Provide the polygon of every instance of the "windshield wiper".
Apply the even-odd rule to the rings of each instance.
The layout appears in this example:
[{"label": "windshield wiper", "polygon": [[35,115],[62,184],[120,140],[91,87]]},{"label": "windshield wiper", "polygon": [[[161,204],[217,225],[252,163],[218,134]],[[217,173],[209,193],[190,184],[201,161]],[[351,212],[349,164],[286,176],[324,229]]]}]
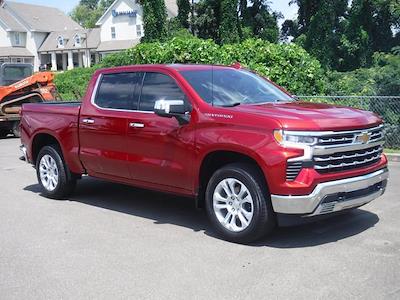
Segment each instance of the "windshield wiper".
[{"label": "windshield wiper", "polygon": [[241,105],[241,102],[235,102],[235,103],[224,105],[220,105],[223,107],[235,107]]}]

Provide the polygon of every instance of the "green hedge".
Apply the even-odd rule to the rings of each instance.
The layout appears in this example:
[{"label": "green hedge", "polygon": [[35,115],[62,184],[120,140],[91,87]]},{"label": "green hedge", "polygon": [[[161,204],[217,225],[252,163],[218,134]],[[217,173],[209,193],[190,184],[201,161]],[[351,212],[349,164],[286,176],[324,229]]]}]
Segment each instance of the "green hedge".
[{"label": "green hedge", "polygon": [[94,72],[99,66],[89,68],[77,68],[72,70],[57,74],[55,77],[55,83],[60,94],[62,99],[67,101],[68,100],[80,100],[83,96],[85,94],[88,83],[90,79]]},{"label": "green hedge", "polygon": [[142,43],[135,47],[120,53],[107,56],[101,64],[90,69],[73,69],[57,76],[56,83],[59,91],[64,100],[76,99],[76,94],[83,94],[89,79],[95,68],[137,64],[159,64],[178,63],[213,64],[230,65],[237,62],[266,76],[295,94],[305,94],[309,95],[320,94],[324,93],[324,73],[319,62],[308,54],[304,49],[294,44],[274,44],[261,40],[247,40],[241,43],[229,45],[219,46],[211,40],[204,40],[196,38],[189,38],[176,37],[164,43],[157,42],[151,43]]}]

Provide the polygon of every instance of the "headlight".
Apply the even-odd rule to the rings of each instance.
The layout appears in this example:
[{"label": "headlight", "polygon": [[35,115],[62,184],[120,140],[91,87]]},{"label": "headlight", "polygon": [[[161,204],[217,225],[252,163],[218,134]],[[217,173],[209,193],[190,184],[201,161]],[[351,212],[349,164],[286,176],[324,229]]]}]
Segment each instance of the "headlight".
[{"label": "headlight", "polygon": [[310,136],[302,134],[297,135],[293,132],[287,133],[285,131],[281,130],[274,130],[274,137],[277,142],[285,146],[295,146],[300,144],[301,145],[313,145],[317,143],[318,139],[317,137]]}]

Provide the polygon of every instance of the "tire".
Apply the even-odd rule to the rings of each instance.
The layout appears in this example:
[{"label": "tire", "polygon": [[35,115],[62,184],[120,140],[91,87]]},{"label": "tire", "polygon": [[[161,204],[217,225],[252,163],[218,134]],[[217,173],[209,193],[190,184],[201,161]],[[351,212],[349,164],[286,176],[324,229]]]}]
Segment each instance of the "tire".
[{"label": "tire", "polygon": [[4,129],[0,129],[0,138],[4,138],[8,136],[9,132],[9,130]]},{"label": "tire", "polygon": [[13,135],[17,138],[20,138],[21,137],[20,126],[20,121],[15,121],[12,126],[12,131]]},{"label": "tire", "polygon": [[58,146],[54,145],[46,146],[41,149],[36,160],[36,171],[39,184],[41,186],[43,195],[49,198],[56,199],[64,199],[73,192],[76,185],[76,177],[70,172],[68,167],[64,161],[61,150]]},{"label": "tire", "polygon": [[[238,243],[247,243],[255,241],[269,234],[275,227],[276,223],[275,214],[273,211],[269,193],[263,176],[257,168],[249,164],[241,163],[233,163],[225,166],[215,172],[212,176],[207,185],[205,202],[207,214],[210,221],[218,233],[226,240]],[[234,189],[234,193],[230,192]]]}]

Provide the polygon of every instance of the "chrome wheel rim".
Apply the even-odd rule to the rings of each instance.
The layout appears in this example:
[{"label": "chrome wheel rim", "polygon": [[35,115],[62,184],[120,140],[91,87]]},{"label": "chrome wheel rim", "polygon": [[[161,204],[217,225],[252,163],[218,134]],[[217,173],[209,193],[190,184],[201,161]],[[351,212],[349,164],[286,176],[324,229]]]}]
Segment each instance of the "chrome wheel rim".
[{"label": "chrome wheel rim", "polygon": [[40,161],[39,168],[40,179],[42,184],[46,190],[51,192],[55,190],[58,184],[59,178],[59,173],[58,168],[56,162],[51,156],[46,154],[42,157]]},{"label": "chrome wheel rim", "polygon": [[239,232],[245,230],[250,225],[254,212],[254,202],[248,188],[240,181],[234,178],[226,178],[219,183],[216,187],[213,194],[213,210],[219,222],[228,230],[234,232]]}]

